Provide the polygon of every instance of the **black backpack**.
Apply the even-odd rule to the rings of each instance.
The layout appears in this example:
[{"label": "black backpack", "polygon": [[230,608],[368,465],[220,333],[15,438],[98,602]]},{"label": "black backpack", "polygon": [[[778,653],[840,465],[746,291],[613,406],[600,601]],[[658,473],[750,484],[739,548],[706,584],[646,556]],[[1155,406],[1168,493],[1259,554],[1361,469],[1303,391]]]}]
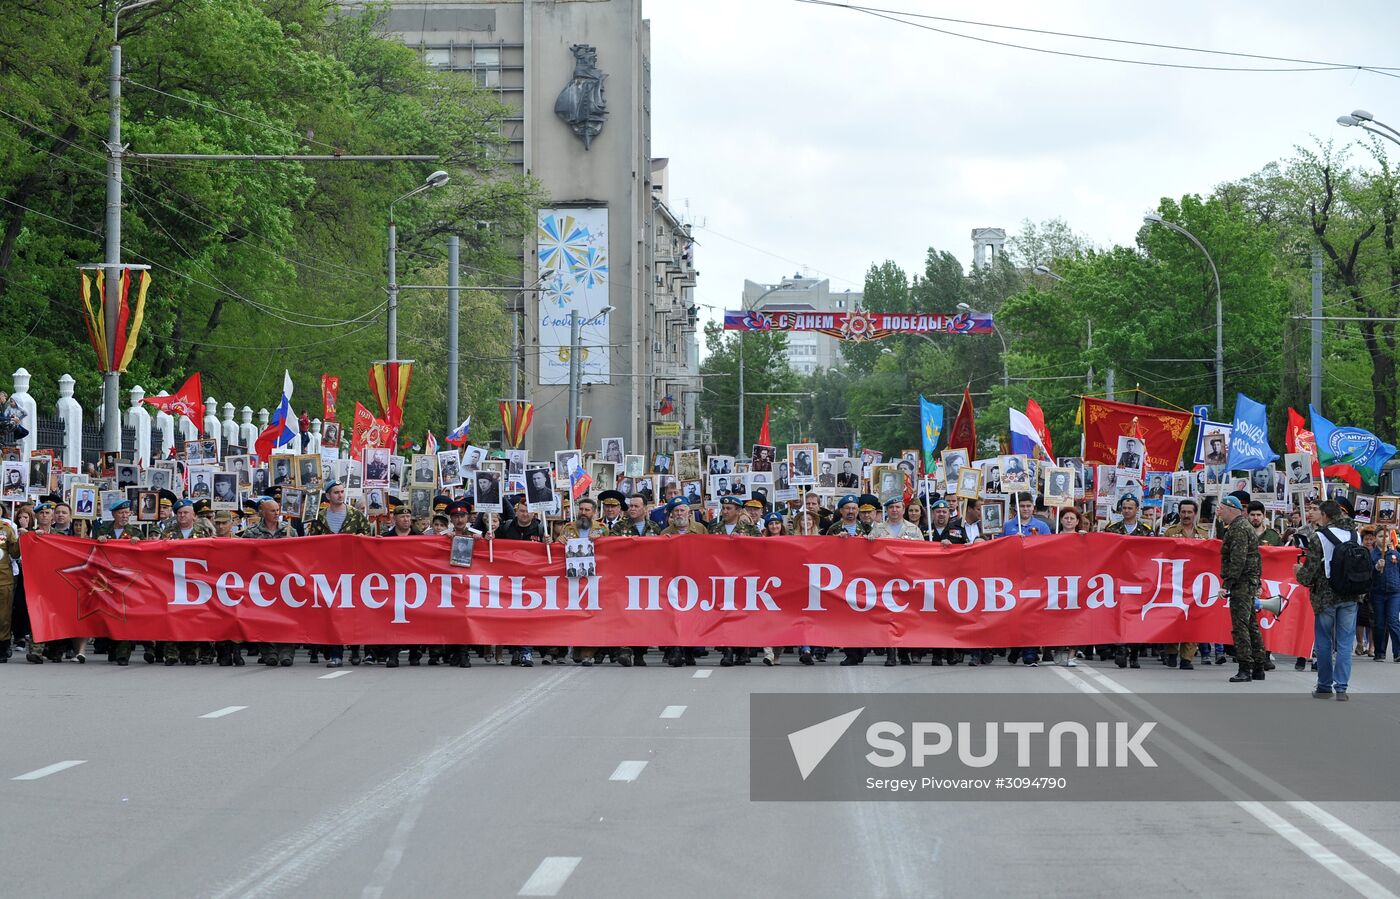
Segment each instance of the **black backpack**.
[{"label": "black backpack", "polygon": [[1334,594],[1345,596],[1352,596],[1369,593],[1371,586],[1374,567],[1369,553],[1353,532],[1349,533],[1350,539],[1346,542],[1339,540],[1326,526],[1318,530],[1320,536],[1332,544],[1333,550],[1328,581]]}]

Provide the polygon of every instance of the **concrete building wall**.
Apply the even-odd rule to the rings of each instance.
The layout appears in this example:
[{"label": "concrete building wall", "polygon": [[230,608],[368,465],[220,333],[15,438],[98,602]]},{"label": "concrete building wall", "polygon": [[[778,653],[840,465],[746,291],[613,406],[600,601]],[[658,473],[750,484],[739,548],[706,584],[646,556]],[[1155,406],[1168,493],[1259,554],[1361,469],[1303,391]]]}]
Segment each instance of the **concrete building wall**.
[{"label": "concrete building wall", "polygon": [[[510,143],[507,160],[542,183],[552,208],[607,210],[607,303],[614,311],[591,319],[582,330],[581,345],[590,359],[609,356],[608,377],[588,377],[580,393],[580,414],[593,417],[587,449],[596,448],[601,437],[624,436],[629,453],[654,450],[648,441],[666,381],[699,366],[693,331],[680,326],[693,302],[694,268],[687,256],[686,272],[668,270],[672,239],[684,227],[668,209],[662,214],[653,191],[650,106],[650,25],[642,17],[642,0],[523,0],[500,2],[394,0],[385,23],[430,64],[471,73],[478,83],[496,91],[519,112],[503,124]],[[525,395],[536,403],[535,421],[526,444],[532,458],[547,459],[565,444],[568,384],[541,383],[541,358],[561,351],[560,341],[547,330],[542,341],[540,294],[531,290],[521,306]],[[596,46],[598,67],[605,75],[606,122],[589,149],[554,112],[555,101],[574,73],[573,44]],[[523,249],[522,284],[533,288],[541,278],[533,241]],[[671,389],[680,408],[691,410],[682,427],[694,429],[694,398],[675,390],[699,390],[699,378]],[[464,342],[469,340],[470,322],[464,322]]]}]

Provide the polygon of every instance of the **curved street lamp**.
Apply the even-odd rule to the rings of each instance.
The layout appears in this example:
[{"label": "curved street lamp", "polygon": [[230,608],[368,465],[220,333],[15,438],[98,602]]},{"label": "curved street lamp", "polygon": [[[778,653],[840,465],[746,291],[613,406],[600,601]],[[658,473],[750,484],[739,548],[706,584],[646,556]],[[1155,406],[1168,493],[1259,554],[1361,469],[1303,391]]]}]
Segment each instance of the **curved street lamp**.
[{"label": "curved street lamp", "polygon": [[1180,226],[1165,220],[1158,213],[1149,213],[1144,216],[1144,223],[1161,225],[1184,236],[1194,244],[1205,256],[1209,264],[1213,275],[1216,295],[1216,335],[1215,358],[1215,386],[1216,398],[1215,407],[1218,414],[1224,414],[1223,397],[1223,310],[1218,272],[1212,257],[1201,242],[1189,231]]},{"label": "curved street lamp", "polygon": [[[998,336],[1002,346],[1002,354],[1001,358],[1003,370],[1003,388],[1009,388],[1009,372],[1007,366],[1007,360],[1008,346],[1002,333],[993,319],[992,325],[994,333]],[[964,302],[956,303],[956,308],[962,311],[971,313],[976,311],[968,304]]]},{"label": "curved street lamp", "polygon": [[391,201],[389,205],[388,238],[388,266],[389,282],[386,308],[387,340],[387,360],[392,361],[397,360],[397,307],[398,289],[396,267],[397,239],[396,224],[394,217],[394,205],[427,190],[444,186],[449,180],[449,175],[446,171],[438,170],[429,175],[421,185]]},{"label": "curved street lamp", "polygon": [[1347,127],[1359,127],[1368,132],[1384,138],[1400,146],[1400,131],[1375,119],[1373,115],[1366,110],[1356,109],[1351,114],[1339,116],[1336,121],[1340,125]]}]

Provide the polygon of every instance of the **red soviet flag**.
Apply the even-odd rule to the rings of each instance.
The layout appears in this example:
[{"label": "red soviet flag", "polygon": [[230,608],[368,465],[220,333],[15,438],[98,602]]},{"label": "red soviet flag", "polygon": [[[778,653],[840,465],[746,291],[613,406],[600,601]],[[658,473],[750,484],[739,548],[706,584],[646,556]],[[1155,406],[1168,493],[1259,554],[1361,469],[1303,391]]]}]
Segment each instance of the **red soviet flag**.
[{"label": "red soviet flag", "polygon": [[977,459],[974,411],[969,388],[965,386],[964,396],[961,401],[957,415],[949,432],[946,445],[948,449],[964,448],[967,452],[969,461]]},{"label": "red soviet flag", "polygon": [[144,402],[172,415],[183,415],[193,423],[203,436],[203,404],[201,374],[195,371],[176,392],[170,395],[143,398]]},{"label": "red soviet flag", "polygon": [[1026,407],[1026,416],[1036,431],[1041,440],[1047,454],[1054,460],[1050,434],[1046,425],[1042,408],[1034,399],[1027,398]]}]

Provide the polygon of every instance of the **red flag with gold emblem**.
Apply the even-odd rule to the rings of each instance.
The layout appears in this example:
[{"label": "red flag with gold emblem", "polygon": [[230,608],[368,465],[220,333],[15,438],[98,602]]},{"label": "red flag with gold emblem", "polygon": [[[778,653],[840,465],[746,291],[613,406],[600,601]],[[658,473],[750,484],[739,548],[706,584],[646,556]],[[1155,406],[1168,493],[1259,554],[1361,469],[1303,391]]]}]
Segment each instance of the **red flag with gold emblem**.
[{"label": "red flag with gold emblem", "polygon": [[193,423],[202,435],[204,406],[202,391],[201,372],[194,372],[175,393],[166,396],[144,397],[144,402],[171,415],[183,415]]},{"label": "red flag with gold emblem", "polygon": [[393,447],[397,430],[386,422],[376,417],[365,407],[357,401],[352,425],[351,458],[362,458],[364,448]]},{"label": "red flag with gold emblem", "polygon": [[1137,436],[1144,441],[1146,469],[1158,471],[1171,471],[1178,467],[1194,417],[1192,413],[1084,397],[1081,410],[1085,438],[1083,458],[1086,463],[1113,464],[1117,461],[1118,437]]}]

